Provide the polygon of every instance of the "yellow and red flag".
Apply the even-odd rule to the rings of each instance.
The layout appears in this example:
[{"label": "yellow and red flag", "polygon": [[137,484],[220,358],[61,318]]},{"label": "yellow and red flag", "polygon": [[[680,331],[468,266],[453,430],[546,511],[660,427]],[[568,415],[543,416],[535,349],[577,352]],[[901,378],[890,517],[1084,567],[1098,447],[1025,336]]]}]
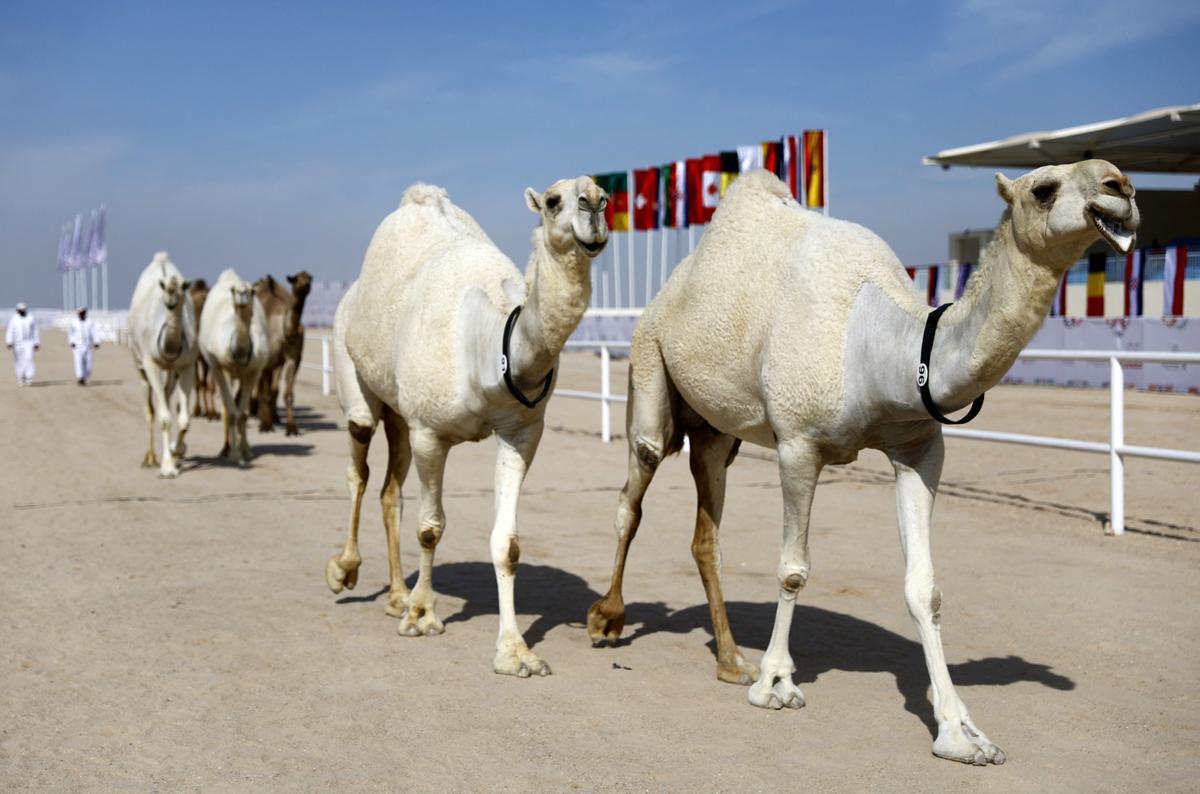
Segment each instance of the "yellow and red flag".
[{"label": "yellow and red flag", "polygon": [[811,208],[825,207],[827,192],[825,161],[826,148],[825,143],[825,132],[821,130],[806,130],[803,134],[804,145],[803,158],[803,168],[805,205]]}]

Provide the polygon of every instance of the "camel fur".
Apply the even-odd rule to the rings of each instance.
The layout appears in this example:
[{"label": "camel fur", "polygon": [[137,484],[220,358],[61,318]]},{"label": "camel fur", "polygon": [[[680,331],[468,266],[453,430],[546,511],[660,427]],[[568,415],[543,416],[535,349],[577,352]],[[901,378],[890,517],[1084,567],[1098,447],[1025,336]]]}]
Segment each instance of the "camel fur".
[{"label": "camel fur", "polygon": [[[942,427],[928,415],[919,396],[917,369],[925,320],[930,310],[887,245],[865,228],[803,210],[775,176],[756,171],[733,182],[694,254],[684,261],[642,316],[633,334],[627,424],[628,478],[619,499],[616,521],[618,547],[611,588],[588,612],[588,632],[596,644],[617,641],[626,618],[621,584],[627,552],[640,520],[642,498],[663,456],[679,450],[686,434],[699,500],[692,550],[707,594],[717,647],[718,678],[750,685],[749,702],[766,708],[803,707],[803,695],[793,682],[788,640],[795,597],[809,577],[808,526],[812,496],[823,465],[850,463],[863,448],[883,450],[895,468],[899,523],[906,560],[905,599],[925,649],[938,728],[933,750],[939,757],[979,764],[1004,762],[1005,754],[976,727],[950,681],[940,638],[941,592],[934,583],[929,540],[932,508],[943,459]],[[1091,160],[1071,165],[1042,167],[1013,181],[997,174],[997,190],[1008,207],[962,298],[942,315],[931,354],[929,382],[933,399],[944,413],[961,408],[999,381],[1045,318],[1064,272],[1100,236],[1123,254],[1132,248],[1139,217],[1130,181],[1109,162]],[[777,450],[785,506],[777,618],[760,671],[742,657],[731,636],[720,586],[718,532],[724,499],[725,473],[743,440]]]},{"label": "camel fur", "polygon": [[[218,416],[215,406],[215,386],[209,374],[209,368],[203,356],[197,355],[194,382],[195,405],[193,413],[194,417],[204,417],[208,419],[214,419]],[[188,291],[193,304],[193,311],[198,323],[201,316],[204,303],[209,291],[209,287],[205,279],[200,278],[192,281]],[[197,336],[200,331],[197,325]]]},{"label": "camel fur", "polygon": [[278,421],[277,400],[281,377],[284,385],[284,402],[286,409],[286,436],[298,435],[299,431],[294,419],[294,384],[303,351],[304,331],[301,319],[308,294],[311,290],[312,277],[305,271],[285,277],[291,286],[290,293],[270,275],[255,282],[255,291],[267,317],[269,354],[252,399],[251,410],[257,410],[260,421],[260,432],[271,432]]},{"label": "camel fur", "polygon": [[[187,294],[189,284],[165,252],[158,252],[139,276],[131,301],[128,322],[130,345],[136,367],[147,388],[146,414],[148,430],[148,449],[143,459],[143,467],[159,466],[160,477],[173,478],[179,474],[177,462],[186,452],[185,439],[190,420],[193,380],[198,349],[193,305]],[[155,415],[162,438],[161,465],[154,451]],[[171,413],[177,407],[177,432],[175,442],[171,444]],[[178,390],[177,405],[171,405]]]},{"label": "camel fur", "polygon": [[[259,377],[268,354],[266,318],[261,305],[254,294],[253,286],[241,279],[232,268],[221,273],[206,299],[200,323],[200,348],[222,399],[225,442],[221,455],[245,467],[252,456],[246,432],[250,392]],[[236,395],[233,384],[235,380],[237,384]]]},{"label": "camel fur", "polygon": [[[513,330],[507,363],[517,387],[532,398],[555,369],[559,354],[590,302],[590,261],[602,251],[609,236],[603,213],[608,197],[588,176],[554,182],[544,193],[526,190],[527,205],[540,219],[524,278],[468,214],[453,204],[443,189],[418,183],[407,190],[399,208],[381,223],[367,250],[360,276],[341,301],[334,319],[334,351],[338,396],[348,420],[351,460],[346,479],[352,502],[346,548],[327,562],[326,581],[334,592],[356,585],[360,562],[357,538],[361,501],[368,477],[367,451],[376,426],[383,421],[390,451],[381,498],[389,555],[389,614],[401,618],[399,633],[411,637],[442,633],[431,582],[434,554],[445,528],[441,483],[449,447],[495,434],[497,441],[495,488],[496,515],[490,543],[499,596],[500,626],[493,663],[494,672],[524,677],[549,674],[550,666],[529,650],[517,626],[513,597],[519,550],[516,513],[521,486],[542,434],[546,400],[526,408],[507,389],[501,371],[502,338],[506,320],[515,307],[524,305]],[[417,538],[422,551],[418,579],[410,594],[403,579],[397,531],[401,514],[400,489],[413,459],[421,482]]]}]

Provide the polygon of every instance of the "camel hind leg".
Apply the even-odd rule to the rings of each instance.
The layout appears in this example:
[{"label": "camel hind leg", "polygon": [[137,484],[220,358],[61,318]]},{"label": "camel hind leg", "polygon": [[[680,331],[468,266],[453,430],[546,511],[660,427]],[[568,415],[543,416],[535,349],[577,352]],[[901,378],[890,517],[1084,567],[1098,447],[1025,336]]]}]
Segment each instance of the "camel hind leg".
[{"label": "camel hind leg", "polygon": [[588,633],[593,645],[616,644],[624,627],[626,613],[623,598],[623,576],[629,548],[640,524],[643,498],[658,467],[666,456],[681,449],[682,433],[676,418],[680,402],[655,342],[646,343],[636,338],[631,353],[630,378],[626,416],[626,434],[628,445],[628,461],[627,480],[619,495],[615,524],[617,547],[610,589],[588,610]]},{"label": "camel hind leg", "polygon": [[[400,554],[399,531],[403,513],[402,487],[411,463],[412,455],[407,425],[399,415],[385,406],[383,410],[383,420],[385,433],[388,443],[388,466],[380,497],[388,551],[389,567],[389,598],[386,613],[394,617],[402,617],[408,606],[410,593],[404,581]],[[290,404],[289,400],[289,423],[290,419]]]},{"label": "camel hind leg", "polygon": [[286,412],[286,419],[285,436],[291,436],[299,435],[299,430],[294,418],[294,385],[299,363],[297,358],[288,357],[283,365],[284,401]]},{"label": "camel hind leg", "polygon": [[160,465],[154,448],[155,434],[154,418],[155,410],[154,395],[147,376],[144,370],[139,368],[139,373],[146,387],[146,401],[145,414],[147,423],[148,439],[148,448],[141,464],[142,468],[152,468]]},{"label": "camel hind leg", "polygon": [[721,559],[718,537],[718,530],[723,510],[726,485],[726,468],[733,463],[740,442],[733,437],[719,432],[706,424],[688,431],[690,443],[690,466],[697,490],[697,511],[692,550],[706,593],[717,651],[717,678],[725,682],[743,685],[752,684],[758,677],[758,668],[745,660],[732,638],[720,581]]},{"label": "camel hind leg", "polygon": [[347,536],[343,550],[329,559],[325,574],[327,584],[334,593],[340,593],[344,587],[353,590],[357,583],[359,567],[362,561],[358,548],[358,536],[362,499],[369,476],[367,459],[370,443],[375,430],[375,422],[370,421],[360,424],[352,419],[348,423],[350,456],[351,462],[347,468],[346,481],[351,501],[351,506]]}]

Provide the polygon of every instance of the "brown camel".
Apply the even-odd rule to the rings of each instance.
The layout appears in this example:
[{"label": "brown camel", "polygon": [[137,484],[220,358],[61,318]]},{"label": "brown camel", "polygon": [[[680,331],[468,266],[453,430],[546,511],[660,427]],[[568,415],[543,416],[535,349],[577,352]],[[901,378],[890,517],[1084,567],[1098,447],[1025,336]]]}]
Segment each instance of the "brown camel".
[{"label": "brown camel", "polygon": [[292,288],[290,293],[270,275],[255,283],[256,294],[266,312],[268,327],[268,360],[257,385],[255,405],[260,421],[260,432],[271,432],[278,421],[277,401],[281,376],[284,383],[284,401],[286,408],[286,435],[290,436],[299,434],[293,411],[295,377],[299,368],[303,348],[304,328],[300,321],[306,299],[311,289],[312,277],[305,271],[285,277]]},{"label": "brown camel", "polygon": [[[198,356],[196,362],[196,371],[194,387],[197,398],[194,408],[194,414],[197,418],[202,416],[210,420],[219,417],[215,404],[215,387],[210,376],[208,364],[202,356]],[[198,324],[202,309],[209,292],[209,287],[205,279],[196,279],[191,282],[188,292],[193,305]]]}]

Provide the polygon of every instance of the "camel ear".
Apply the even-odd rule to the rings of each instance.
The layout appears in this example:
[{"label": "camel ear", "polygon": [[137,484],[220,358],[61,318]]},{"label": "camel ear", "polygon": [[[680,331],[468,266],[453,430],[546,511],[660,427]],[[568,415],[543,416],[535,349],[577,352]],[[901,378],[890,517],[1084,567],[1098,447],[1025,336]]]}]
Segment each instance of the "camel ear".
[{"label": "camel ear", "polygon": [[541,214],[542,210],[542,202],[541,195],[531,188],[527,188],[524,193],[526,202],[531,212],[535,214]]},{"label": "camel ear", "polygon": [[1009,205],[1013,204],[1013,199],[1012,180],[1008,179],[1002,174],[997,171],[995,175],[998,195]]},{"label": "camel ear", "polygon": [[294,275],[288,275],[287,274],[286,279],[289,283],[294,285],[296,281],[296,276]]},{"label": "camel ear", "polygon": [[160,279],[158,283],[159,283],[160,289],[161,289],[165,291],[167,289],[166,285],[164,281]]},{"label": "camel ear", "polygon": [[191,281],[184,281],[181,287],[181,291],[187,291],[191,287],[192,283]]}]

